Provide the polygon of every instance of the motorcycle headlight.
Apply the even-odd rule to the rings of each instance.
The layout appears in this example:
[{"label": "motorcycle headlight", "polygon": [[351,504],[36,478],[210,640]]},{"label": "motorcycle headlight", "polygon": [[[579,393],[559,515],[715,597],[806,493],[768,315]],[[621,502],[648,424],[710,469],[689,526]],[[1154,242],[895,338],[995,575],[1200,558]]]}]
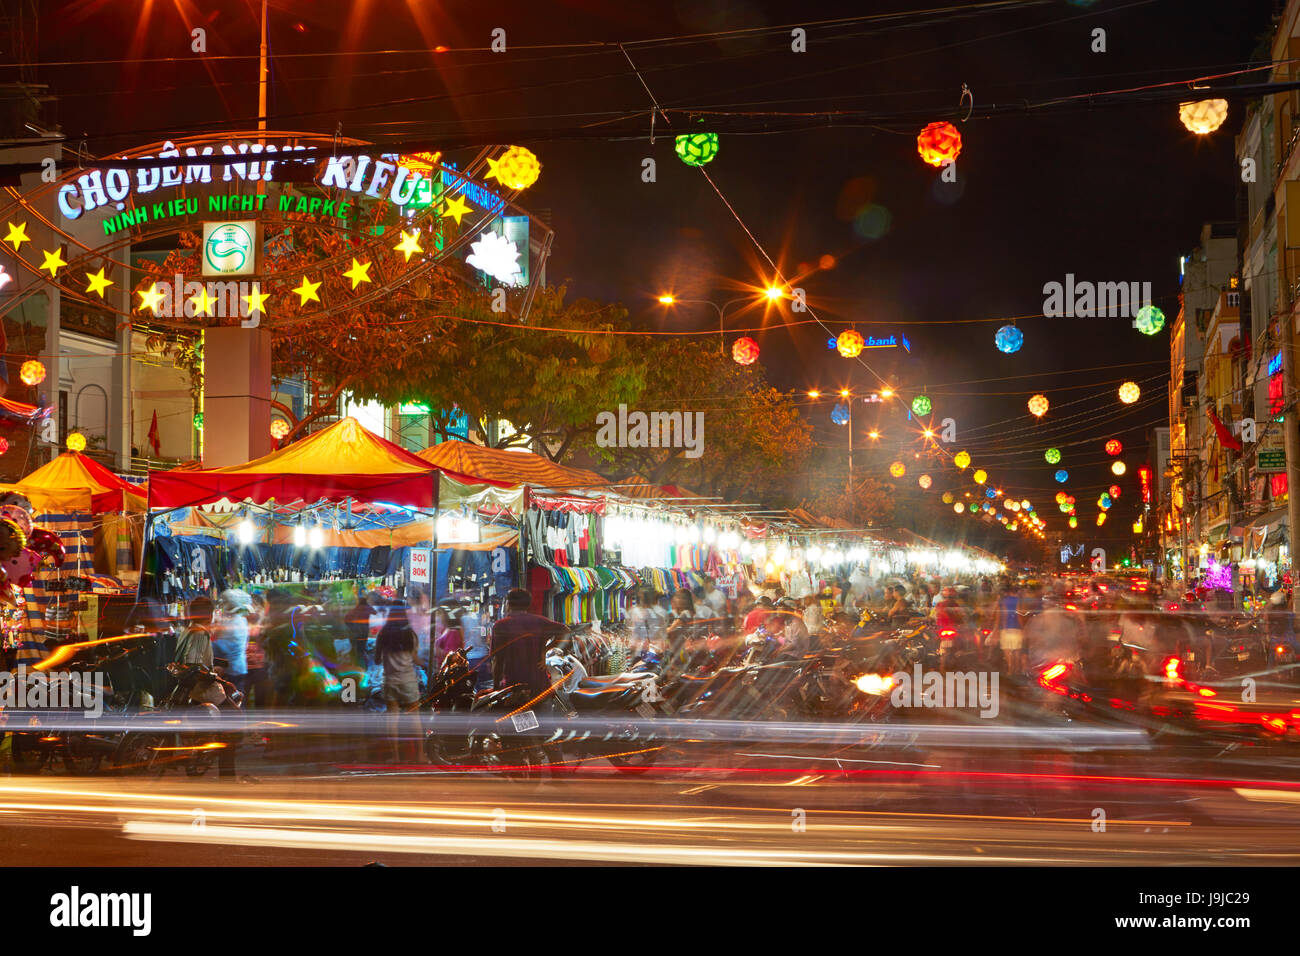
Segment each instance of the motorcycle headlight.
[{"label": "motorcycle headlight", "polygon": [[892,676],[882,675],[871,673],[866,673],[855,679],[854,684],[860,692],[880,696],[884,696],[895,686],[896,682]]}]

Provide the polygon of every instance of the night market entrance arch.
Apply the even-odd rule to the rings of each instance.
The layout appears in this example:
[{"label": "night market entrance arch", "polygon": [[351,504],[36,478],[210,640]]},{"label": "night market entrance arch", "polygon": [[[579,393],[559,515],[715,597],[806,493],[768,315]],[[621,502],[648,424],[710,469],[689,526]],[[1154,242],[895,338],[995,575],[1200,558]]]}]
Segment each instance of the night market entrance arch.
[{"label": "night market entrance arch", "polygon": [[[494,306],[520,321],[525,320],[549,254],[553,232],[514,201],[537,177],[539,166],[528,150],[483,148],[460,170],[437,152],[398,153],[363,141],[313,133],[273,131],[234,131],[175,138],[67,169],[56,180],[25,191],[6,186],[0,219],[21,237],[3,250],[16,268],[39,278],[8,300],[6,312],[37,293],[115,315],[118,320],[204,336],[204,409],[206,421],[223,423],[204,436],[206,465],[239,464],[270,451],[271,337],[301,323],[344,320],[370,304],[408,295],[414,303],[429,295],[429,274],[436,268],[471,287],[493,293]],[[187,250],[182,268],[162,269],[160,251]],[[53,237],[36,243],[26,234],[28,223]],[[152,250],[156,262],[138,259]]]}]

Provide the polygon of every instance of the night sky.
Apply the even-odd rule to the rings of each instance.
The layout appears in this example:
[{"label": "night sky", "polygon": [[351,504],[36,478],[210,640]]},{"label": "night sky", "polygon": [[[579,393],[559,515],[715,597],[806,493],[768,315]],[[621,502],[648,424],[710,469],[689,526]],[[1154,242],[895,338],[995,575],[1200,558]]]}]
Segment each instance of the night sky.
[{"label": "night sky", "polygon": [[[1175,103],[1091,107],[1085,102],[1014,111],[1012,106],[1242,69],[1271,25],[1271,0],[952,4],[963,16],[883,18],[937,4],[701,2],[427,3],[410,0],[273,0],[271,128],[331,131],[378,141],[528,145],[543,162],[542,179],[521,201],[557,230],[549,276],[578,296],[622,302],[643,328],[716,329],[715,312],[683,305],[667,314],[653,299],[662,291],[723,301],[772,273],[705,178],[673,157],[672,134],[693,128],[720,130],[721,150],[707,170],[744,222],[835,333],[853,323],[866,335],[906,334],[913,349],[865,351],[866,363],[910,395],[925,387],[941,416],[957,419],[959,443],[1011,493],[1036,499],[1054,531],[1065,524],[1048,499],[1056,492],[1042,449],[1063,448],[1083,528],[1091,527],[1096,493],[1111,481],[1101,442],[1119,436],[1131,450],[1128,492],[1104,530],[1121,539],[1131,522],[1145,429],[1165,419],[1168,332],[1147,339],[1123,319],[1044,319],[1042,286],[1071,274],[1094,281],[1148,281],[1171,322],[1177,311],[1178,259],[1196,244],[1202,222],[1233,220],[1239,176],[1231,145],[1245,114],[1240,100],[1218,133],[1197,138],[1180,126]],[[60,97],[57,116],[71,142],[85,135],[92,154],[206,129],[256,125],[256,5],[242,0],[47,0],[41,6],[38,78]],[[877,388],[872,372],[826,349],[827,333],[815,324],[779,329],[780,314],[756,306],[728,322],[733,328],[770,327],[757,335],[770,378],[783,389]],[[957,184],[946,184],[916,155],[916,132],[931,120],[959,121],[962,84],[972,90],[977,115],[963,124]],[[861,464],[881,472],[913,426],[893,414],[880,422],[888,446]],[[650,98],[617,46],[542,46],[621,41],[668,118],[650,145]],[[1000,317],[1020,316],[1026,346],[1008,357],[992,345]],[[1114,389],[1130,376],[1143,385],[1143,402],[1122,418]],[[1042,423],[1028,415],[1024,402],[1040,390],[1055,406]],[[189,52],[192,26],[208,29],[208,58]],[[790,28],[808,29],[808,53],[790,52]],[[507,30],[507,54],[485,50],[495,27]],[[658,182],[641,182],[641,161],[656,158]],[[302,55],[340,51],[402,51],[332,58]],[[1106,53],[1089,50],[1096,27],[1106,30]],[[792,114],[850,111],[833,122]],[[882,19],[816,25],[867,12]],[[874,419],[855,416],[860,444]],[[729,111],[693,122],[689,109]],[[119,60],[160,58],[176,62],[123,64]],[[113,60],[95,68],[55,63]]]}]

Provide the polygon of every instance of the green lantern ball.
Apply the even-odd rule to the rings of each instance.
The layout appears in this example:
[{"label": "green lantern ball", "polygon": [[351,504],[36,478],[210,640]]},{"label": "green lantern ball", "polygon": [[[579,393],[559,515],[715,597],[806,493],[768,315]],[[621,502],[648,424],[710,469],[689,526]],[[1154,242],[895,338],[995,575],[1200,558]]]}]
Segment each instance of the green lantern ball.
[{"label": "green lantern ball", "polygon": [[1149,336],[1157,334],[1164,326],[1166,320],[1163,311],[1156,306],[1148,304],[1139,309],[1135,317],[1133,325],[1141,333]]},{"label": "green lantern ball", "polygon": [[1045,460],[1050,464],[1058,464],[1061,460],[1061,452],[1055,448],[1048,448],[1045,453]]},{"label": "green lantern ball", "polygon": [[920,395],[913,399],[911,406],[912,411],[914,415],[919,417],[929,415],[932,410],[932,404],[930,398],[924,395]]},{"label": "green lantern ball", "polygon": [[698,132],[678,135],[675,141],[675,151],[680,160],[687,165],[697,167],[706,165],[715,158],[719,150],[719,137],[717,133]]}]

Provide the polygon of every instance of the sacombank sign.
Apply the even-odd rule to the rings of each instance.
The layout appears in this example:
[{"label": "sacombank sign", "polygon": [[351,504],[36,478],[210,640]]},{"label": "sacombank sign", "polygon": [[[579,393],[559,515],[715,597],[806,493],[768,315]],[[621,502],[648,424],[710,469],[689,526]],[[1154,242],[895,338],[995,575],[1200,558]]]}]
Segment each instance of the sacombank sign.
[{"label": "sacombank sign", "polygon": [[[111,168],[89,170],[58,189],[57,199],[60,211],[67,220],[76,220],[86,213],[108,205],[124,210],[128,202],[160,190],[179,186],[241,181],[271,181],[277,158],[309,147],[287,143],[281,145],[244,142],[229,142],[197,149],[187,146],[183,155],[189,162],[176,165],[143,166],[131,169]],[[422,172],[400,164],[395,154],[385,154],[376,159],[368,155],[342,155],[328,158],[316,181],[321,188],[337,188],[406,206],[415,199],[419,182],[426,178]],[[191,160],[217,155],[247,157],[242,161],[217,164],[205,164]],[[156,158],[160,160],[181,158],[182,153],[168,140]],[[143,160],[155,159],[144,155]]]}]

